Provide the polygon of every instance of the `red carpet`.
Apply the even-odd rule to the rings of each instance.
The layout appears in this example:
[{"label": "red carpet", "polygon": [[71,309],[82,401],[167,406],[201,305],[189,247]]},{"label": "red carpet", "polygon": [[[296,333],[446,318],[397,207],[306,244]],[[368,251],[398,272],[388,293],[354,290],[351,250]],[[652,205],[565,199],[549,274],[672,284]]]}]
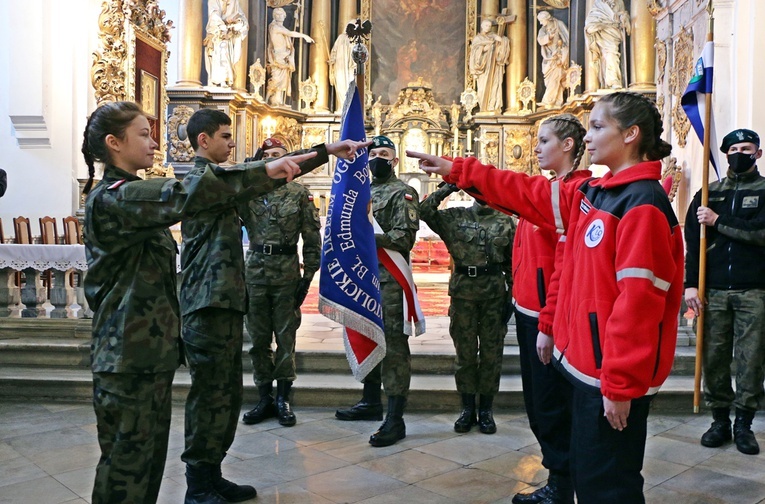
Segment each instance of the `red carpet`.
[{"label": "red carpet", "polygon": [[[448,294],[448,283],[421,283],[417,285],[418,289],[418,296],[423,312],[426,316],[448,316],[448,309],[450,301]],[[304,303],[301,309],[302,313],[307,314],[318,314],[318,286],[312,286]],[[415,263],[413,269],[415,273],[448,273],[448,259],[446,265],[435,265],[429,266]]]}]

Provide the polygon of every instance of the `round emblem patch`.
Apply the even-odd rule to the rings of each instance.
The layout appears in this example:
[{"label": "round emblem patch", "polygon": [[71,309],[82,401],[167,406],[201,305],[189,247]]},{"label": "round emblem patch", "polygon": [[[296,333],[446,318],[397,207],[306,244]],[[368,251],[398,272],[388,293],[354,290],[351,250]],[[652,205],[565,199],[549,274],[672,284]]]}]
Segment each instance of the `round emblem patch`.
[{"label": "round emblem patch", "polygon": [[592,248],[598,245],[601,241],[603,237],[604,233],[604,222],[600,219],[595,219],[589,226],[586,232],[584,237],[585,243],[587,247]]}]

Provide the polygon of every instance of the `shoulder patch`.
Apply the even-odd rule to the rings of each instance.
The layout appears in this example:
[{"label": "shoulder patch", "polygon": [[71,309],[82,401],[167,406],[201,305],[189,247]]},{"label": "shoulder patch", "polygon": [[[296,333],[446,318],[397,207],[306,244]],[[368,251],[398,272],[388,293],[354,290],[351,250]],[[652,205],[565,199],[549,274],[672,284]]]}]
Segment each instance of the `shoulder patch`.
[{"label": "shoulder patch", "polygon": [[411,201],[413,200],[413,196],[411,194],[407,193],[405,193],[404,196],[405,199],[409,201]]},{"label": "shoulder patch", "polygon": [[113,190],[118,188],[127,181],[125,180],[127,179],[120,179],[107,187],[108,190]]},{"label": "shoulder patch", "polygon": [[308,197],[308,201],[312,202],[314,201],[314,197],[312,193],[309,193]]}]

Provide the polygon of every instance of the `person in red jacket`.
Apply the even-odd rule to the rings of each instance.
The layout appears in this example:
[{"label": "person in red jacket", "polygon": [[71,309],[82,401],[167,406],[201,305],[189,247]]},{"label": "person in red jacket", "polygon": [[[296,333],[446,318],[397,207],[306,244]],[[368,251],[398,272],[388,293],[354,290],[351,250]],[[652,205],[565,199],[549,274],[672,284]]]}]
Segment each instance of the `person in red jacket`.
[{"label": "person in red jacket", "polygon": [[[531,430],[539,442],[543,457],[542,464],[550,472],[546,485],[530,493],[517,493],[511,501],[515,504],[574,504],[574,493],[570,475],[569,450],[571,421],[570,410],[570,385],[550,363],[553,343],[551,327],[546,334],[538,333],[540,312],[547,311],[547,295],[554,268],[555,250],[563,231],[560,227],[541,227],[530,222],[520,213],[513,249],[513,302],[515,307],[516,327],[519,349],[524,402]],[[592,176],[589,170],[577,170],[585,151],[584,137],[587,130],[573,114],[561,114],[546,119],[539,128],[535,151],[541,171],[553,171],[554,177],[549,183],[557,185],[573,183],[579,185]]]},{"label": "person in red jacket", "polygon": [[661,160],[671,152],[671,146],[660,138],[663,129],[660,115],[654,103],[638,93],[618,92],[601,97],[591,112],[585,141],[593,163],[607,165],[610,173],[579,185],[562,185],[558,195],[532,178],[486,166],[472,158],[450,161],[425,154],[407,153],[422,160],[421,165],[426,172],[442,174],[447,182],[482,193],[486,201],[509,208],[516,208],[537,225],[548,225],[556,219],[550,200],[553,195],[559,198],[560,218],[567,233],[560,267],[555,271],[547,301],[554,304],[553,332],[555,365],[573,385],[572,412],[571,467],[578,501],[589,503],[644,503],[642,474],[649,404],[671,371],[676,343],[678,314],[683,290],[683,242],[679,225],[660,182]]}]

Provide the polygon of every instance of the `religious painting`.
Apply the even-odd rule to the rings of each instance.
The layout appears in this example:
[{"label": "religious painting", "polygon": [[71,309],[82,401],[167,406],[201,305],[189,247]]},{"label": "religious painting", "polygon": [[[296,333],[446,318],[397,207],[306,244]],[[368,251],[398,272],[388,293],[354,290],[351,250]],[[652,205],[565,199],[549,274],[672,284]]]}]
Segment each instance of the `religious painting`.
[{"label": "religious painting", "polygon": [[139,101],[143,110],[150,118],[155,119],[158,117],[158,77],[151,74],[141,69],[140,78],[140,92]]},{"label": "religious painting", "polygon": [[382,96],[382,104],[394,104],[400,90],[421,77],[430,84],[436,101],[445,104],[457,101],[465,86],[465,36],[459,36],[466,33],[466,11],[468,3],[475,0],[432,0],[428,2],[417,2],[409,0],[373,0],[371,7],[371,20],[373,24],[371,39],[371,91],[375,97]]}]

